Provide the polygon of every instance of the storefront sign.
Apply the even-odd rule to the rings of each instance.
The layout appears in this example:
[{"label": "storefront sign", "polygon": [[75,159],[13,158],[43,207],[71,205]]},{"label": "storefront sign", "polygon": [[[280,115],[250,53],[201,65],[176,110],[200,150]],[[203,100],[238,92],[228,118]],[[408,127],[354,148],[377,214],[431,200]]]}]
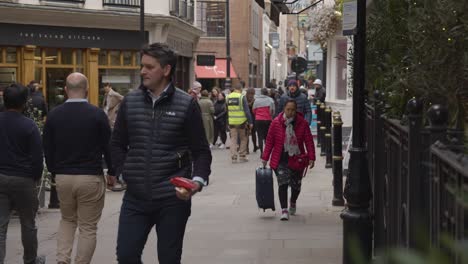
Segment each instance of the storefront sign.
[{"label": "storefront sign", "polygon": [[64,27],[36,25],[12,24],[0,23],[0,45],[18,46],[27,45],[33,45],[43,47],[89,48],[120,49],[141,49],[142,43],[139,31],[118,30],[90,28]]},{"label": "storefront sign", "polygon": [[166,43],[170,47],[174,49],[179,55],[186,57],[193,57],[193,44],[192,42],[180,39],[170,36],[168,36]]},{"label": "storefront sign", "polygon": [[270,42],[273,48],[279,48],[280,46],[280,44],[279,33],[275,32],[270,32],[269,34],[270,38]]},{"label": "storefront sign", "polygon": [[355,0],[344,0],[343,7],[343,35],[354,35],[357,23],[357,1]]}]

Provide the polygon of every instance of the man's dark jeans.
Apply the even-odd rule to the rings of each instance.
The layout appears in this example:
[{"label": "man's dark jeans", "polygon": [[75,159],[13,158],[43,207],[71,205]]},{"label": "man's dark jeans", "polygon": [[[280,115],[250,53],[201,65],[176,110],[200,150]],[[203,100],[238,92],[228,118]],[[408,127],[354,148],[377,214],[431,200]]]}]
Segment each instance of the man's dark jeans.
[{"label": "man's dark jeans", "polygon": [[257,120],[255,124],[256,124],[257,132],[258,133],[259,145],[262,154],[263,154],[264,144],[265,141],[266,143],[266,140],[269,128],[272,121],[270,120]]},{"label": "man's dark jeans", "polygon": [[6,251],[6,239],[8,226],[10,218],[10,213],[13,207],[18,213],[20,218],[22,242],[24,250],[24,263],[35,263],[37,255],[37,249],[38,245],[37,238],[37,228],[35,223],[35,219],[38,208],[38,200],[35,182],[31,178],[8,176],[0,174],[0,264],[4,263]]},{"label": "man's dark jeans", "polygon": [[180,264],[186,223],[191,213],[191,202],[180,200],[176,197],[163,200],[147,201],[138,200],[133,197],[127,192],[124,196],[120,214],[117,244],[117,256],[119,264],[140,264],[142,252],[147,240],[148,235],[154,225],[157,233],[157,248],[159,264]]}]

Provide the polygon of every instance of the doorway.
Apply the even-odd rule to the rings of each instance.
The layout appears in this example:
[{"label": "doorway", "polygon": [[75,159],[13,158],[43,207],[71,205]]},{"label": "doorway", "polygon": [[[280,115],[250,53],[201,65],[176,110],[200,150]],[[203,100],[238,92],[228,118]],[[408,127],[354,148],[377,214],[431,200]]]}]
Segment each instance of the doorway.
[{"label": "doorway", "polygon": [[69,74],[73,72],[73,68],[46,68],[46,94],[48,106],[49,110],[65,102],[66,98],[65,89],[64,91],[65,86],[66,78]]}]

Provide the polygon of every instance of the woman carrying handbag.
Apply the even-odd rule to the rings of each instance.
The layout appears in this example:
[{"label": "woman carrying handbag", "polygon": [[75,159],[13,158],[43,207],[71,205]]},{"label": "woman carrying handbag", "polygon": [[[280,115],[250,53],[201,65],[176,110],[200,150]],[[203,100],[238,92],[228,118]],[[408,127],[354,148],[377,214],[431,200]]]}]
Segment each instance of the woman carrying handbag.
[{"label": "woman carrying handbag", "polygon": [[[297,104],[295,100],[291,99],[287,101],[283,110],[272,122],[269,129],[262,158],[262,162],[264,166],[270,161],[270,167],[274,170],[277,177],[278,185],[278,194],[282,210],[281,220],[285,221],[289,220],[289,215],[296,215],[296,204],[301,188],[302,178],[306,176],[307,168],[313,168],[315,160],[315,150],[313,138],[311,134],[309,126],[302,113],[297,112]],[[291,186],[291,191],[290,206],[288,211],[288,186]]]}]

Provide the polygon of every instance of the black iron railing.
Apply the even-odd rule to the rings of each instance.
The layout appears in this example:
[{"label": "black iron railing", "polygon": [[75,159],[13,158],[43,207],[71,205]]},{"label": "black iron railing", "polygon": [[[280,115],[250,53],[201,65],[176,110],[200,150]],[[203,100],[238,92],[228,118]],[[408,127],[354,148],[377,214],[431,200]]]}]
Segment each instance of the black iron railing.
[{"label": "black iron railing", "polygon": [[[468,156],[460,151],[463,140],[446,139],[451,133],[447,128],[448,116],[446,108],[436,105],[431,107],[424,117],[421,105],[415,98],[408,103],[408,112],[406,124],[402,124],[400,120],[390,119],[385,116],[385,106],[380,94],[376,93],[376,99],[367,105],[367,125],[366,132],[370,174],[373,193],[372,208],[374,223],[374,253],[378,252],[391,247],[400,247],[418,250],[422,250],[429,247],[447,250],[440,243],[442,236],[448,236],[454,241],[468,240]],[[461,259],[458,253],[450,252],[452,259],[452,263],[461,263]]]},{"label": "black iron railing", "polygon": [[130,7],[139,7],[140,5],[140,0],[103,0],[103,5],[112,6]]}]

